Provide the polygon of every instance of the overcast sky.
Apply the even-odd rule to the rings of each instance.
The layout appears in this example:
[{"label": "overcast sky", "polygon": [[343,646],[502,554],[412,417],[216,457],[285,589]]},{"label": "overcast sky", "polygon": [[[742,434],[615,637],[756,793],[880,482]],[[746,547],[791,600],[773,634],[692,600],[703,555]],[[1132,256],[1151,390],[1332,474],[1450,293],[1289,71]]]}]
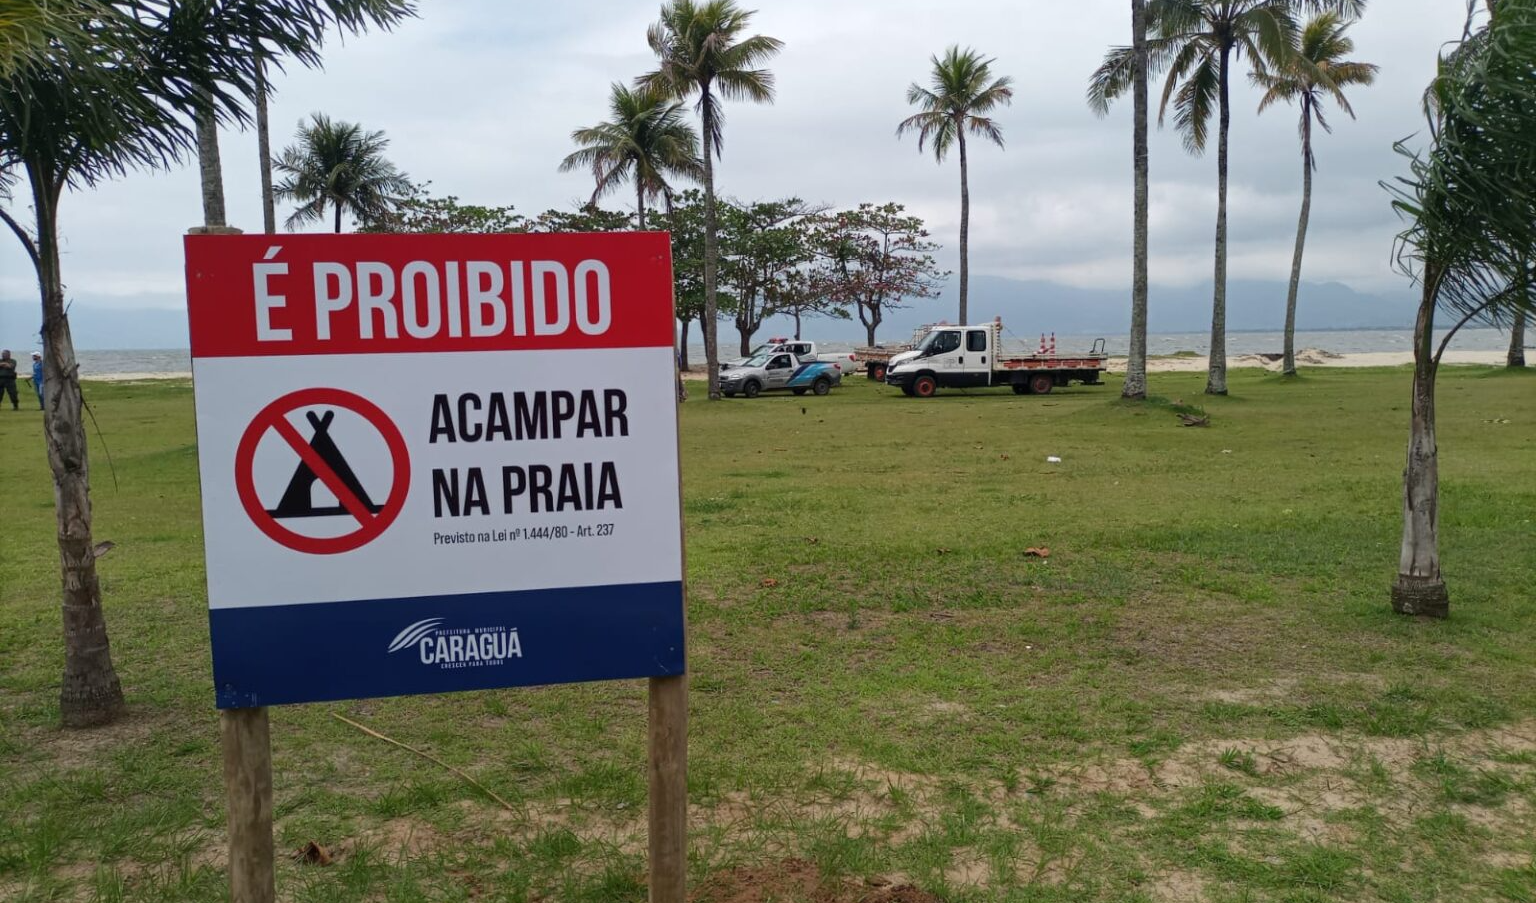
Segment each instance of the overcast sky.
[{"label": "overcast sky", "polygon": [[[899,0],[744,0],[759,9],[753,29],[786,42],[772,68],[779,82],[773,106],[728,105],[723,159],[716,167],[718,191],[744,199],[793,195],[834,206],[897,200],[926,219],[953,269],[959,214],[957,162],[940,165],[893,129],[906,114],[905,87],[927,77],[930,56],[950,43],[975,46],[1016,82],[1015,102],[997,114],[1008,147],[975,146],[971,154],[972,271],[1100,288],[1129,284],[1131,181],[1129,99],[1100,120],[1082,102],[1086,82],[1108,45],[1129,40],[1126,0],[950,0],[940,3]],[[656,15],[655,2],[506,3],[502,0],[422,0],[422,15],[391,34],[370,34],[328,47],[324,72],[295,68],[277,77],[272,117],[274,147],[288,144],[300,119],[315,110],[388,133],[391,158],[414,179],[469,203],[513,204],[524,214],[574,204],[591,193],[587,175],[557,173],[572,130],[604,118],[610,82],[629,80],[653,65],[643,32]],[[1404,171],[1392,143],[1423,130],[1418,101],[1443,43],[1460,35],[1464,4],[1450,0],[1378,0],[1352,31],[1359,59],[1383,67],[1376,86],[1353,90],[1358,121],[1333,114],[1334,134],[1317,136],[1319,165],[1305,278],[1340,281],[1367,292],[1402,286],[1390,266],[1391,240],[1400,227],[1378,182]],[[63,200],[64,274],[72,298],[95,305],[178,307],[182,304],[181,233],[201,218],[196,166],[136,175]],[[1255,115],[1257,93],[1243,81],[1235,85],[1231,172],[1231,277],[1280,280],[1288,274],[1299,200],[1300,162],[1293,107]],[[1209,279],[1215,204],[1215,153],[1190,158],[1171,129],[1152,134],[1152,276],[1154,283],[1184,285]],[[250,231],[261,228],[254,134],[235,131],[221,137],[230,221]],[[35,299],[35,281],[16,241],[0,232],[0,300]],[[620,207],[629,200],[623,192],[606,203]]]}]

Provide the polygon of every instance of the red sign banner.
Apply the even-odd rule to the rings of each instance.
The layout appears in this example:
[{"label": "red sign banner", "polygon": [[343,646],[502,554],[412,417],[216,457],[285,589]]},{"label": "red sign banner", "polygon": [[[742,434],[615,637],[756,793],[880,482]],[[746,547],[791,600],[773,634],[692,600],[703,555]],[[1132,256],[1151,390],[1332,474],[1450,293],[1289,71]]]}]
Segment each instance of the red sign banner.
[{"label": "red sign banner", "polygon": [[195,358],[388,353],[643,347],[672,344],[671,318],[654,316],[654,311],[671,309],[670,241],[665,233],[598,233],[592,234],[438,235],[283,235],[187,236],[187,282],[192,354]]}]

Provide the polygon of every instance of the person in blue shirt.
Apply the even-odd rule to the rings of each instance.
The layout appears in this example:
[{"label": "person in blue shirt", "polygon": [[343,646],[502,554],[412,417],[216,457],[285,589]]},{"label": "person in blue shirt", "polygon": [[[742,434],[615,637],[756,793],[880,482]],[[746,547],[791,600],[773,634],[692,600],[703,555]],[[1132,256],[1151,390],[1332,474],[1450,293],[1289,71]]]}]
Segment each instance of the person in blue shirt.
[{"label": "person in blue shirt", "polygon": [[43,364],[40,352],[32,352],[32,381],[34,390],[37,396],[40,410],[44,408],[43,399]]}]

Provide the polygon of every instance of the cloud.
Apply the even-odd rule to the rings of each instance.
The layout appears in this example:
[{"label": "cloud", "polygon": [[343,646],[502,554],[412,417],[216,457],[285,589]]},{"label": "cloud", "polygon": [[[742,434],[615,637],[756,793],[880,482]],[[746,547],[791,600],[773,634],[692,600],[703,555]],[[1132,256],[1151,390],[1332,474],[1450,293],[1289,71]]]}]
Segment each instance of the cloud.
[{"label": "cloud", "polygon": [[[952,42],[996,56],[996,71],[1015,78],[1016,103],[998,113],[1008,147],[972,145],[972,272],[1049,279],[1092,288],[1124,285],[1130,270],[1130,104],[1124,101],[1100,120],[1082,102],[1087,78],[1109,45],[1129,40],[1124,0],[1089,0],[1053,5],[981,0],[937,4],[892,0],[776,0],[759,4],[754,28],[785,40],[785,51],[772,65],[779,95],[774,106],[727,105],[725,156],[718,166],[720,192],[744,198],[794,195],[838,206],[895,199],[928,220],[946,268],[957,268],[958,162],[939,164],[893,130],[909,110],[902,97],[907,83],[926,78],[929,57]],[[585,199],[592,188],[583,173],[557,173],[572,130],[603,118],[609,82],[630,80],[653,62],[643,36],[657,5],[614,1],[535,5],[463,0],[425,6],[422,18],[389,33],[350,37],[329,47],[324,72],[293,67],[275,78],[272,137],[281,148],[302,118],[317,110],[388,133],[392,158],[411,176],[471,202],[514,205],[527,214]],[[1387,263],[1398,224],[1378,183],[1404,170],[1391,144],[1422,129],[1418,100],[1443,42],[1460,34],[1460,10],[1437,0],[1379,0],[1354,29],[1358,58],[1383,66],[1377,86],[1354,90],[1358,121],[1334,114],[1335,134],[1317,136],[1319,164],[1306,278],[1341,281],[1368,291],[1402,284]],[[71,294],[97,304],[177,303],[182,282],[180,234],[201,220],[196,168],[140,174],[68,196],[63,205],[65,275]],[[1255,91],[1240,82],[1234,86],[1231,194],[1232,278],[1276,278],[1288,274],[1299,198],[1300,164],[1294,110],[1282,107],[1257,117]],[[1152,273],[1154,281],[1183,285],[1209,278],[1215,214],[1215,154],[1190,158],[1170,130],[1152,136]],[[231,220],[249,229],[260,224],[254,135],[227,131],[222,142]],[[13,241],[0,242],[0,299],[30,299],[36,292],[26,260]]]}]

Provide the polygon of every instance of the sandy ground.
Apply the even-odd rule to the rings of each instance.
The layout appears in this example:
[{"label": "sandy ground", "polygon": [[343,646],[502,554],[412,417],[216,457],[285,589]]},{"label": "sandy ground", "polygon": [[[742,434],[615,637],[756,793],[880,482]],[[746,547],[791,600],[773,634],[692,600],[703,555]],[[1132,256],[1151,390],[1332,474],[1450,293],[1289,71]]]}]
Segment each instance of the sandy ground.
[{"label": "sandy ground", "polygon": [[[1298,365],[1304,367],[1386,367],[1410,365],[1414,362],[1412,352],[1382,352],[1339,354],[1318,349],[1308,349],[1297,352]],[[1155,358],[1148,362],[1148,372],[1204,372],[1207,368],[1207,357]],[[1464,351],[1450,350],[1445,354],[1444,363],[1498,366],[1505,362],[1505,351]],[[97,375],[84,374],[86,380],[112,382],[176,379],[189,379],[192,373],[184,371],[151,372]],[[1246,354],[1229,357],[1229,368],[1261,368],[1277,372],[1282,368],[1279,355]],[[1125,357],[1111,357],[1108,364],[1109,372],[1124,372],[1128,364]],[[697,366],[684,374],[685,379],[700,380],[705,378],[702,367]]]},{"label": "sandy ground", "polygon": [[[1393,367],[1413,364],[1413,352],[1378,352],[1339,354],[1318,349],[1307,349],[1296,352],[1298,367]],[[1442,363],[1498,366],[1506,362],[1506,351],[1466,351],[1448,350]],[[1205,356],[1181,358],[1157,358],[1148,361],[1148,372],[1205,372],[1208,362]],[[1230,356],[1228,362],[1229,369],[1242,368],[1261,368],[1276,372],[1282,370],[1282,361],[1279,355],[1246,354]],[[1108,369],[1112,372],[1125,372],[1128,360],[1122,357],[1110,358]]]}]

